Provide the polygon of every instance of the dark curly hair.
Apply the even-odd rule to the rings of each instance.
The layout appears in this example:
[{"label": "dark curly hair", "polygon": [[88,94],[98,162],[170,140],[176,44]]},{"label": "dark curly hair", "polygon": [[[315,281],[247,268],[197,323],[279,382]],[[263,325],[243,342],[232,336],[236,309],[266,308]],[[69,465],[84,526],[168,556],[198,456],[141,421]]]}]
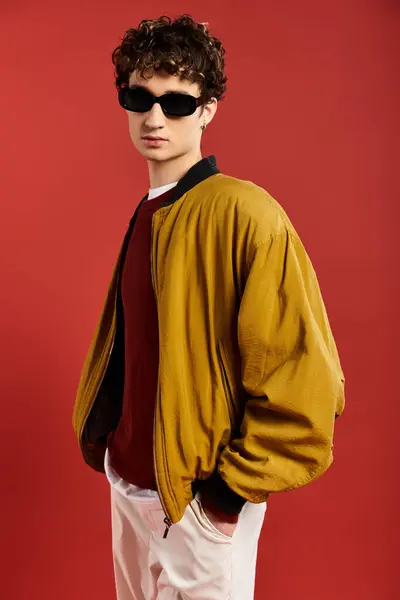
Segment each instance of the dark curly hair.
[{"label": "dark curly hair", "polygon": [[152,20],[142,20],[137,29],[127,29],[121,43],[112,53],[112,60],[115,67],[115,84],[118,90],[128,85],[131,73],[136,69],[143,78],[145,70],[149,68],[155,71],[163,69],[171,75],[178,74],[180,79],[199,84],[202,98],[205,105],[213,96],[219,101],[223,99],[223,95],[226,90],[227,77],[223,74],[225,49],[217,38],[210,35],[207,31],[206,23],[196,23],[189,14],[184,14],[173,20],[167,16],[162,16],[158,19]]}]

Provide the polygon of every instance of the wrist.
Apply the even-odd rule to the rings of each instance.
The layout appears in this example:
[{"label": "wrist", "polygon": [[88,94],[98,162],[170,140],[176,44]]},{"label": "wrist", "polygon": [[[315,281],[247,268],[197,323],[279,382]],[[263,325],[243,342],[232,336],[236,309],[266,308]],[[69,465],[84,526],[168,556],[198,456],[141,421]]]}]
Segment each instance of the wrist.
[{"label": "wrist", "polygon": [[227,517],[237,517],[240,513],[246,501],[246,500],[233,491],[222,478],[216,470],[209,479],[199,482],[199,491],[204,505],[206,505],[209,510],[215,514],[219,512]]},{"label": "wrist", "polygon": [[219,520],[223,522],[235,524],[239,521],[239,514],[231,514],[227,513],[216,505],[214,501],[209,497],[207,493],[201,493],[201,501],[202,507],[210,512]]}]

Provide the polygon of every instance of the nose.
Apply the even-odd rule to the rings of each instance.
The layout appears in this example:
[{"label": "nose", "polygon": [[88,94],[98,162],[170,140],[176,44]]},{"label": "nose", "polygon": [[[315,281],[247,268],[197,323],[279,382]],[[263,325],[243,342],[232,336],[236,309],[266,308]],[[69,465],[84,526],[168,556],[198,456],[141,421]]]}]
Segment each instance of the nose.
[{"label": "nose", "polygon": [[155,103],[150,110],[146,113],[146,117],[144,123],[149,129],[156,129],[164,127],[165,121],[165,116],[160,105],[157,103]]}]

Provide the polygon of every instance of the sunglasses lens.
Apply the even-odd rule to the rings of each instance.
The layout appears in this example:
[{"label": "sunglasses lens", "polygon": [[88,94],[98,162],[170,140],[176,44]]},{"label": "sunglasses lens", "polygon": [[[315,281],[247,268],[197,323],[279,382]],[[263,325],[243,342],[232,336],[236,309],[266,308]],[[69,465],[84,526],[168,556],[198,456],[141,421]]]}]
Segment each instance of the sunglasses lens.
[{"label": "sunglasses lens", "polygon": [[146,112],[150,110],[152,106],[152,98],[151,94],[142,88],[129,89],[125,87],[120,89],[119,94],[119,99],[121,106],[127,110],[137,112]]},{"label": "sunglasses lens", "polygon": [[168,94],[164,96],[161,102],[162,107],[166,114],[172,116],[188,116],[194,113],[196,109],[196,100],[194,97],[184,94]]},{"label": "sunglasses lens", "polygon": [[[153,105],[153,96],[146,90],[142,88],[137,88],[131,89],[127,87],[120,88],[118,96],[119,102],[124,109],[135,112],[143,113],[149,111]],[[166,115],[179,117],[188,116],[194,113],[197,107],[196,98],[185,94],[174,93],[163,96],[161,100],[161,106]]]}]

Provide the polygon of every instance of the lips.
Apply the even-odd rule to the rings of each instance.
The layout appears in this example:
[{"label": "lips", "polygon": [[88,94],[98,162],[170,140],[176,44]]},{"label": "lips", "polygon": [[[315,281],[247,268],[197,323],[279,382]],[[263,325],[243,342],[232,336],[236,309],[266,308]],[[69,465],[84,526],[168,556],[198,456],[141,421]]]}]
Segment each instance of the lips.
[{"label": "lips", "polygon": [[158,138],[159,139],[151,138],[143,138],[143,144],[148,148],[152,148],[154,149],[163,147],[167,140]]},{"label": "lips", "polygon": [[165,138],[149,136],[145,136],[141,139],[145,139],[153,141],[168,141]]}]

